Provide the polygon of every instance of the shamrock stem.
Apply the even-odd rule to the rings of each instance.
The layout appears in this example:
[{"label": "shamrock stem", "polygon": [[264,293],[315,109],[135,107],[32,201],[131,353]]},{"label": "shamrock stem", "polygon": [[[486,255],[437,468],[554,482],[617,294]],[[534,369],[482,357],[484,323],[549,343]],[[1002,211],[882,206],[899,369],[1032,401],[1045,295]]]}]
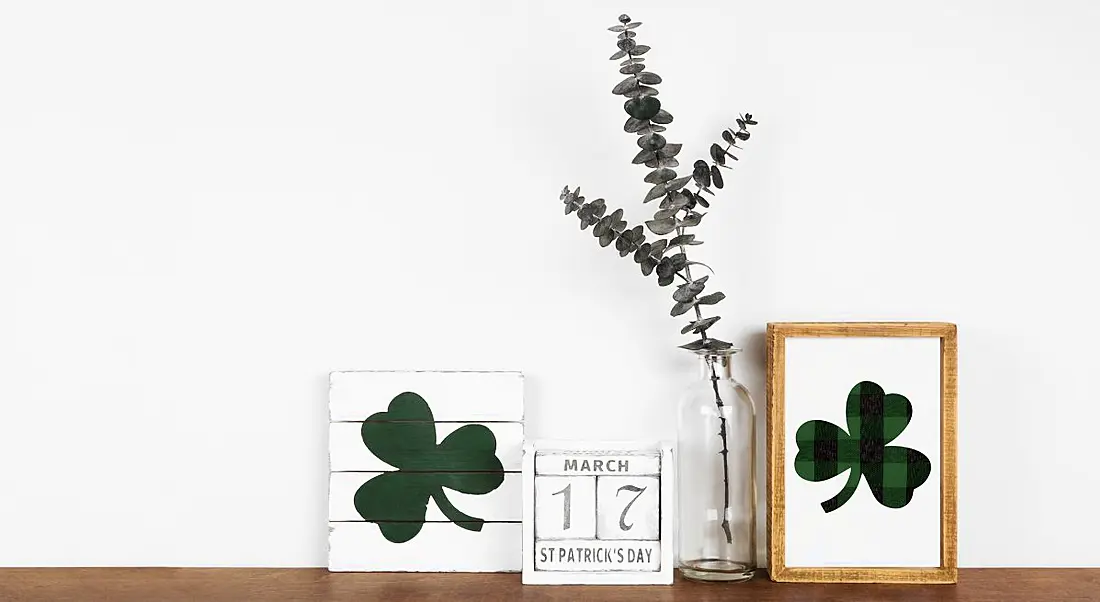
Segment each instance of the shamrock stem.
[{"label": "shamrock stem", "polygon": [[843,489],[834,497],[821,503],[822,510],[827,513],[834,511],[847,502],[855,492],[858,486],[861,474],[862,474],[858,466],[854,466],[849,469],[849,477]]},{"label": "shamrock stem", "polygon": [[481,530],[485,520],[466,515],[457,509],[450,501],[442,489],[438,488],[432,493],[432,497],[441,511],[448,520],[465,529],[477,532]]}]

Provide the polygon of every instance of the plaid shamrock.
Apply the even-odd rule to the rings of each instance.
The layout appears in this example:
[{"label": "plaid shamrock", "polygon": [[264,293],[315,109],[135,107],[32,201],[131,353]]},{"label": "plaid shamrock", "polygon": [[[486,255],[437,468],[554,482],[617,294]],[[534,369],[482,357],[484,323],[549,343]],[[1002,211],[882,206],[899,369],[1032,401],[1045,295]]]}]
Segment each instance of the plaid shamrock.
[{"label": "plaid shamrock", "polygon": [[801,425],[796,432],[797,453],[793,464],[797,475],[806,481],[817,482],[833,478],[845,470],[849,470],[849,477],[842,490],[834,497],[820,504],[826,513],[837,509],[849,500],[857,488],[861,475],[865,477],[874,496],[880,504],[889,508],[902,508],[910,502],[916,489],[926,481],[931,471],[931,464],[927,456],[911,448],[886,445],[899,436],[908,425],[912,416],[912,404],[901,394],[886,394],[880,385],[864,380],[853,387],[847,397],[846,412],[848,432],[827,421],[811,420]]}]

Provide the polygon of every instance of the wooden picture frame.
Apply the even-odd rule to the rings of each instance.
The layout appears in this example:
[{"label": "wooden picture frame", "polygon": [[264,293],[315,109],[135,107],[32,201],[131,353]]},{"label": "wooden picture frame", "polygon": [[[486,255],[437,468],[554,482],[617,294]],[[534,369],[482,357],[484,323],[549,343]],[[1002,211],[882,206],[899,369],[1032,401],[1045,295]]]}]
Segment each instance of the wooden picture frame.
[{"label": "wooden picture frame", "polygon": [[[781,582],[915,583],[957,583],[957,474],[956,470],[957,404],[957,330],[955,324],[932,322],[874,322],[870,323],[769,323],[767,327],[767,400],[768,404],[767,449],[768,457],[767,476],[769,551],[770,573],[772,580]],[[818,349],[829,341],[801,342],[805,339],[847,338],[862,338],[847,344],[862,344],[865,339],[891,338],[890,344],[909,344],[896,339],[906,338],[934,355],[934,345],[926,338],[934,338],[939,340],[939,480],[939,565],[901,566],[890,564],[883,566],[851,566],[842,559],[819,566],[806,566],[805,561],[793,566],[788,565],[788,536],[787,525],[791,510],[788,506],[788,483],[814,482],[809,485],[821,487],[830,476],[813,473],[811,478],[803,477],[804,472],[818,470],[818,465],[810,463],[805,453],[817,463],[817,448],[810,444],[829,445],[830,438],[815,439],[804,441],[803,430],[807,424],[797,427],[799,435],[796,444],[806,444],[806,450],[800,445],[791,454],[790,427],[784,423],[788,416],[788,345],[797,340],[795,349]],[[865,489],[872,487],[869,478],[865,486],[858,479],[854,497],[846,497],[840,504],[863,497],[862,503],[874,505],[875,500],[889,512],[895,512],[910,502],[916,494],[912,492],[897,506],[890,506],[880,498],[885,490],[880,476],[874,496]],[[936,483],[934,477],[937,464],[926,457],[923,461],[930,467],[923,478]],[[813,356],[799,351],[799,358],[816,357],[845,358],[844,352]],[[904,429],[914,412],[912,403],[900,429]],[[882,395],[889,390],[885,384],[878,391],[879,399],[884,399],[893,394]],[[852,388],[845,411],[849,413],[856,389]],[[795,385],[798,391],[813,391],[813,386]],[[904,465],[909,471],[906,479],[913,479],[909,458]],[[873,423],[860,413],[859,425]],[[831,500],[820,503],[826,514],[837,508],[825,509]],[[934,496],[930,502],[926,496],[922,501],[934,510]],[[884,416],[883,425],[889,410],[879,409],[880,417]],[[924,546],[935,555],[934,536],[931,546]],[[849,517],[861,517],[850,508]],[[788,476],[788,471],[800,477],[802,481]],[[879,435],[882,440],[889,442],[889,435]],[[806,507],[805,500],[798,499],[799,506]],[[811,511],[798,509],[798,516]],[[834,552],[812,552],[824,556]],[[862,397],[857,397],[862,413]],[[798,469],[794,468],[796,459],[801,463]],[[885,402],[879,401],[879,408],[885,407]],[[844,479],[838,475],[833,483]],[[816,438],[818,432],[810,428]],[[928,452],[937,452],[934,446]],[[933,366],[934,359],[926,363]],[[899,398],[909,403],[903,395]],[[835,413],[836,408],[827,408]]]}]

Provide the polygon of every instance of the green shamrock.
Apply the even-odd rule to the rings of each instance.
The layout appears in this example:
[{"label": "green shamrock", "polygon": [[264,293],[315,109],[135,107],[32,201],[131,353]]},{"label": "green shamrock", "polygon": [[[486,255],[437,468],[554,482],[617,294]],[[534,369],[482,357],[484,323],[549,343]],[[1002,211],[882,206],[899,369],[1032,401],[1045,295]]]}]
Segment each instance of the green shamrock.
[{"label": "green shamrock", "polygon": [[443,489],[470,494],[487,494],[501,485],[504,479],[502,462],[496,457],[496,439],[491,430],[480,424],[464,425],[451,433],[437,445],[434,418],[426,401],[417,393],[405,392],[393,398],[386,411],[373,414],[362,425],[361,436],[368,449],[381,460],[399,470],[375,476],[360,487],[354,497],[355,508],[366,521],[376,523],[387,540],[396,543],[408,542],[419,533],[424,524],[429,497],[433,500],[446,517],[460,527],[473,531],[480,531],[485,520],[466,515],[453,506]]},{"label": "green shamrock", "polygon": [[895,509],[905,507],[911,500],[915,490],[928,479],[932,466],[927,456],[911,448],[886,445],[902,434],[912,418],[912,404],[901,394],[885,394],[883,388],[874,382],[863,381],[853,387],[847,397],[846,412],[848,432],[827,421],[811,420],[801,425],[795,434],[798,450],[794,462],[795,472],[803,479],[814,482],[830,479],[846,470],[850,471],[843,489],[834,497],[820,504],[826,513],[837,509],[849,500],[859,485],[861,475],[865,476],[875,498],[884,506]]}]

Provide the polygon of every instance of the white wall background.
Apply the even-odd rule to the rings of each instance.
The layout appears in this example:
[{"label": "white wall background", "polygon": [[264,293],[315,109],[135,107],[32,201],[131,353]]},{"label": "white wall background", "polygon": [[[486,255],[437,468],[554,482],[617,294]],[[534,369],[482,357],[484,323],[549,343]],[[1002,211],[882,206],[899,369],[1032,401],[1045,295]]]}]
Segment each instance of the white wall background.
[{"label": "white wall background", "polygon": [[672,437],[675,396],[694,372],[664,291],[561,214],[557,193],[567,182],[624,207],[632,223],[643,220],[644,168],[630,165],[636,140],[623,132],[610,26],[623,9],[640,21],[652,69],[666,78],[660,97],[676,118],[668,133],[692,159],[741,110],[762,122],[699,237],[708,241],[696,254],[719,271],[713,282],[729,294],[719,331],[747,348],[739,369],[752,392],[763,398],[762,334],[766,321],[936,319],[960,324],[959,560],[962,565],[1100,565],[1095,434],[1100,412],[1096,391],[1098,213],[1100,6],[1090,2],[561,2],[135,2],[4,2],[0,15],[0,565],[319,565],[325,558],[326,374],[331,369],[399,368],[518,369],[527,373],[528,433],[554,437]]}]

